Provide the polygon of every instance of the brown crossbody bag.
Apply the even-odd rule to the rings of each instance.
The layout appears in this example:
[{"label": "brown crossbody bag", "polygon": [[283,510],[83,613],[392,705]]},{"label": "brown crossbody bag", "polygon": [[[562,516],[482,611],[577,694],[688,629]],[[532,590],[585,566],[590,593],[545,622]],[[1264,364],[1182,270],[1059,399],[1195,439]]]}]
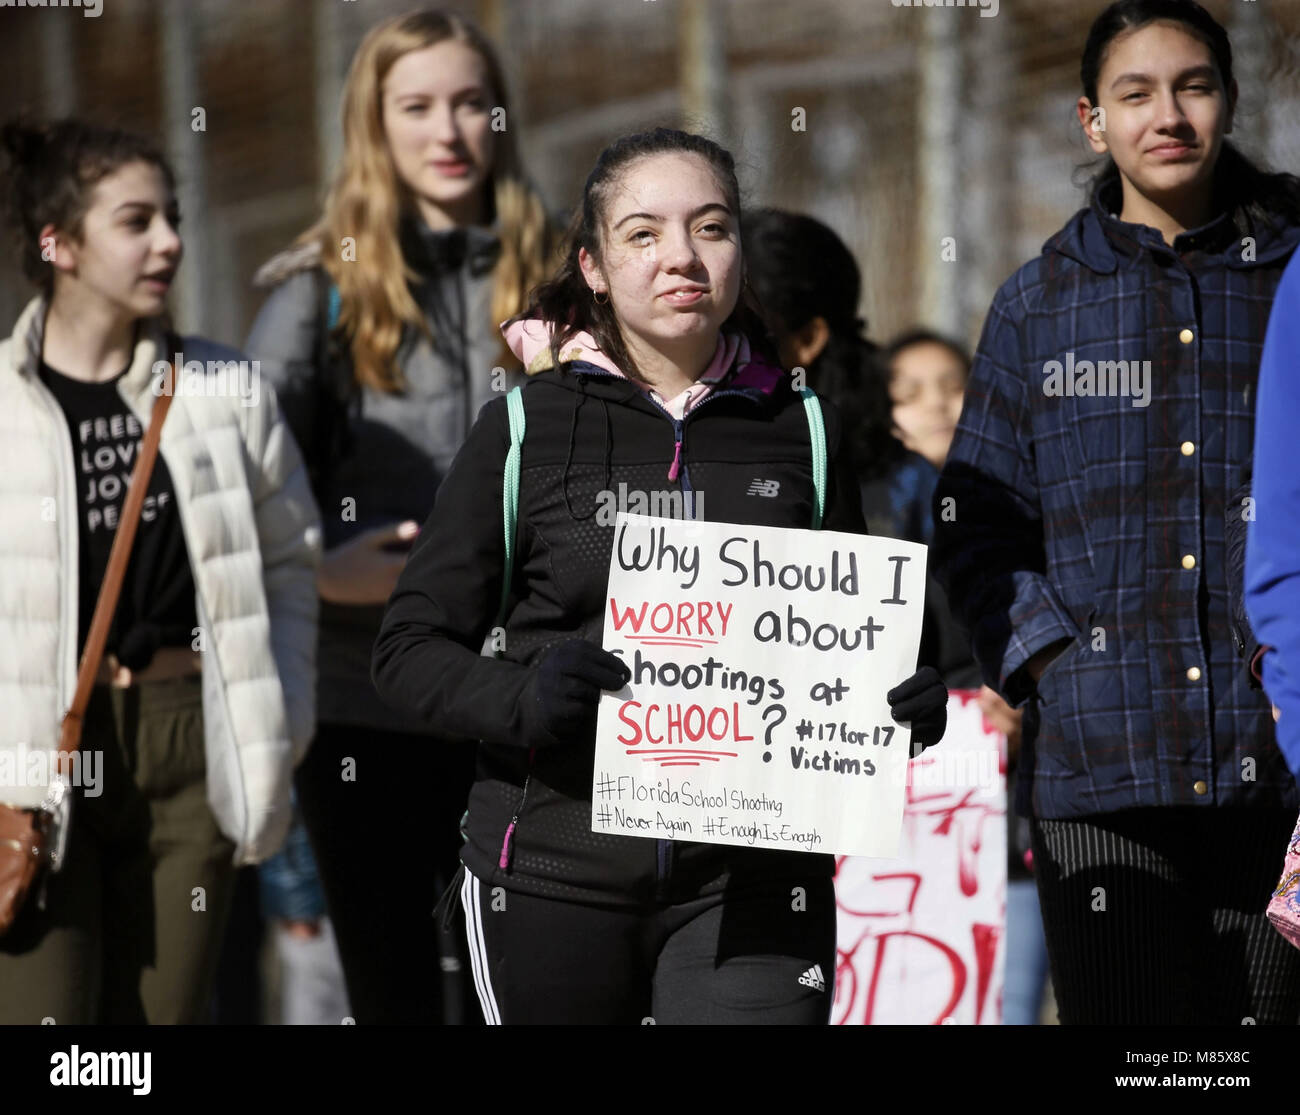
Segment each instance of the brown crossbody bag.
[{"label": "brown crossbody bag", "polygon": [[113,620],[160,441],[161,428],[172,401],[175,378],[174,365],[169,365],[169,378],[165,381],[166,391],[155,401],[149,426],[129,484],[128,493],[118,525],[81,660],[74,698],[62,721],[57,766],[47,797],[38,808],[20,808],[0,802],[0,937],[9,930],[46,868],[57,872],[62,866],[69,824],[72,793],[67,778],[67,765],[80,745],[83,722]]}]

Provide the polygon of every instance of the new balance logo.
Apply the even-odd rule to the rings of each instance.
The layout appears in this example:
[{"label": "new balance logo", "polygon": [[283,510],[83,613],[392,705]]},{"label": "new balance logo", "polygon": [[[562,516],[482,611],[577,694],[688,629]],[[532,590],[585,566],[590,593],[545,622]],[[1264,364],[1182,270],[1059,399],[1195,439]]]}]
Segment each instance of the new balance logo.
[{"label": "new balance logo", "polygon": [[779,481],[756,478],[751,481],[747,494],[751,496],[757,496],[773,498],[778,495],[780,486]]},{"label": "new balance logo", "polygon": [[819,991],[825,991],[826,986],[820,965],[815,965],[798,978],[798,984],[813,988]]}]

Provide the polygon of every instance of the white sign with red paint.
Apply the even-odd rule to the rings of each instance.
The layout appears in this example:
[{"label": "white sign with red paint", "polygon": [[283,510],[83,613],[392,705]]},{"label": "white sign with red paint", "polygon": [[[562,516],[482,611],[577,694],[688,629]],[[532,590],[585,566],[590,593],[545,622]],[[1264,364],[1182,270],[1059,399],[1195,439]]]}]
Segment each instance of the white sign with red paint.
[{"label": "white sign with red paint", "polygon": [[1005,736],[987,723],[977,704],[976,690],[955,690],[950,693],[947,730],[940,744],[911,761],[899,853],[893,861],[845,856],[837,864],[838,945],[833,1022],[841,1024],[997,1024],[1001,1021],[1007,881]]},{"label": "white sign with red paint", "polygon": [[672,520],[620,513],[616,522],[607,593],[604,647],[625,659],[633,678],[621,692],[603,694],[599,713],[592,798],[592,831],[811,852],[891,856],[898,846],[911,732],[892,721],[886,693],[916,670],[925,584],[926,547],[897,540],[833,532]]}]

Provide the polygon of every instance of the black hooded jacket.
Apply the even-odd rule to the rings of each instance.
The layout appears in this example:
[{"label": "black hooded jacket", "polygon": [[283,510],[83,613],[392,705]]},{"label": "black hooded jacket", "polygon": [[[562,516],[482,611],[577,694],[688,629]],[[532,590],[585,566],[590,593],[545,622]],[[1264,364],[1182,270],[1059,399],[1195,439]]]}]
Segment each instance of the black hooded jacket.
[{"label": "black hooded jacket", "polygon": [[[526,738],[536,707],[536,665],[547,651],[574,637],[601,644],[613,526],[602,492],[697,494],[696,517],[711,521],[805,528],[811,525],[815,496],[805,408],[784,373],[753,363],[725,380],[679,422],[629,381],[579,360],[531,377],[523,392],[527,424],[520,470],[518,529],[501,659],[479,653],[496,622],[504,567],[502,488],[509,438],[506,400],[489,401],[439,489],[435,504],[389,602],[375,650],[372,677],[383,699],[414,713],[439,737],[479,740],[477,778],[470,797],[464,863],[484,883],[548,897],[616,906],[682,900],[725,887],[746,875],[804,880],[833,875],[832,856],[649,839],[590,831],[594,736],[532,750]],[[865,534],[856,480],[835,409],[824,403],[828,474],[824,529]],[[679,441],[682,463],[675,481],[667,479]]]}]

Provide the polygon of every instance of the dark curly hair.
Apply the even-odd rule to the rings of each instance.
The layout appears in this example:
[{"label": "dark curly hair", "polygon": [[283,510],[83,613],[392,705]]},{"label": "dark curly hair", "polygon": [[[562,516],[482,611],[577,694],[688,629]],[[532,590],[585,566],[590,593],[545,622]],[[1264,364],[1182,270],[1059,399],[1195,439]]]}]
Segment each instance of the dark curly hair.
[{"label": "dark curly hair", "polygon": [[23,273],[48,296],[53,292],[54,272],[42,255],[39,232],[49,224],[79,240],[93,189],[98,182],[129,162],[144,161],[158,168],[171,190],[175,189],[175,176],[161,152],[148,138],[126,131],[71,118],[41,125],[13,118],[0,127],[0,153],[3,157],[0,187],[6,221],[12,231]]}]

